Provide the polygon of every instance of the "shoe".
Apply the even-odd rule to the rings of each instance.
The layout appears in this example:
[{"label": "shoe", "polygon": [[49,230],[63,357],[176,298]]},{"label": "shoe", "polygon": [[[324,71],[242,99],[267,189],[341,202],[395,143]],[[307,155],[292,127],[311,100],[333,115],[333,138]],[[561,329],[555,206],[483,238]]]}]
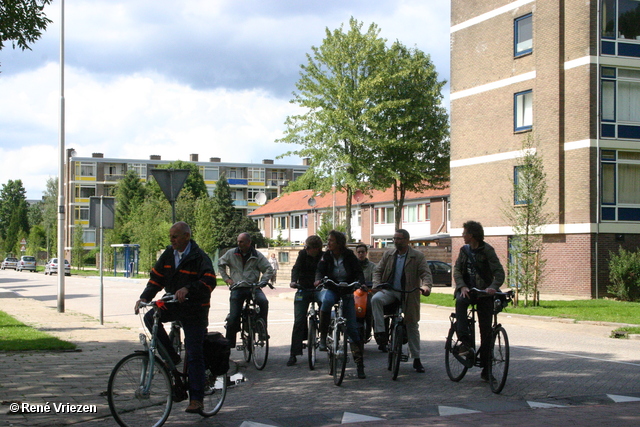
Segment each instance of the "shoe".
[{"label": "shoe", "polygon": [[318,348],[318,351],[326,352],[327,351],[326,336],[324,339],[321,337]]},{"label": "shoe", "polygon": [[190,413],[198,413],[198,414],[202,412],[204,408],[204,405],[202,401],[192,400],[191,399],[189,405],[185,410],[185,412]]},{"label": "shoe", "polygon": [[415,358],[413,362],[413,368],[419,373],[425,373],[425,369],[421,363],[420,359],[419,358]]},{"label": "shoe", "polygon": [[488,370],[485,368],[484,367],[481,373],[481,380],[484,382],[489,382],[491,378],[492,383],[493,382],[497,381],[493,375],[489,376]]},{"label": "shoe", "polygon": [[292,366],[296,364],[297,363],[297,359],[295,355],[291,355],[286,365],[288,366]]},{"label": "shoe", "polygon": [[384,353],[388,353],[388,346],[385,344],[382,344],[378,345],[378,350],[379,350]]},{"label": "shoe", "polygon": [[357,375],[359,379],[366,379],[366,376],[364,370],[364,365],[361,363],[357,365]]},{"label": "shoe", "polygon": [[468,346],[467,346],[463,344],[459,344],[455,349],[455,350],[459,356],[469,356],[473,351],[473,349]]}]

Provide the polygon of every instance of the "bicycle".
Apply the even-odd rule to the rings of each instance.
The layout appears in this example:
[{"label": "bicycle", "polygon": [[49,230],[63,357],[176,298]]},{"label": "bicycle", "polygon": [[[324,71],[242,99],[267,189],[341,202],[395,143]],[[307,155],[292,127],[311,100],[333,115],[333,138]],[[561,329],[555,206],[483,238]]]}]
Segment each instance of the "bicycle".
[{"label": "bicycle", "polygon": [[397,380],[399,370],[400,362],[404,362],[408,361],[408,353],[403,353],[403,345],[407,343],[407,336],[406,327],[404,323],[404,314],[402,308],[404,303],[405,295],[421,289],[417,287],[409,291],[394,289],[391,284],[386,283],[379,286],[378,289],[388,289],[401,293],[401,300],[389,305],[394,307],[393,313],[384,315],[384,319],[390,319],[388,339],[388,370],[392,371],[392,380]]},{"label": "bicycle", "polygon": [[229,286],[231,291],[240,288],[251,288],[251,296],[245,300],[243,308],[241,312],[241,328],[240,330],[242,343],[238,349],[242,350],[245,362],[250,362],[252,359],[256,369],[261,370],[266,366],[269,349],[269,337],[265,320],[259,316],[260,308],[256,302],[256,290],[268,285],[273,290],[273,286],[267,282],[253,283],[242,281]]},{"label": "bicycle", "polygon": [[[314,297],[311,303],[307,315],[307,321],[308,327],[307,340],[305,344],[303,344],[303,348],[306,347],[307,351],[309,369],[314,371],[317,358],[317,353],[320,342],[319,323],[319,312],[321,303]],[[322,291],[321,286],[315,289],[309,289],[308,291],[316,293]]]},{"label": "bicycle", "polygon": [[[493,393],[500,393],[505,385],[508,373],[510,352],[508,337],[505,329],[497,320],[498,315],[512,300],[514,292],[510,290],[506,292],[496,292],[493,297],[493,307],[492,338],[490,344],[489,359],[487,363],[488,376],[490,387]],[[457,382],[464,377],[468,369],[474,366],[480,367],[480,348],[476,352],[475,343],[476,303],[470,305],[468,314],[470,337],[473,347],[466,355],[457,354],[461,343],[457,337],[455,312],[450,315],[451,326],[447,338],[445,346],[445,360],[447,374],[452,381]],[[486,290],[474,288],[470,292],[486,294]]]},{"label": "bicycle", "polygon": [[343,297],[348,294],[352,294],[354,290],[361,283],[355,282],[350,284],[343,282],[337,283],[332,280],[325,277],[322,282],[325,288],[328,286],[337,289],[340,295],[338,302],[334,305],[332,316],[327,336],[327,350],[329,361],[329,375],[332,375],[336,386],[340,386],[344,378],[348,356],[347,341],[346,337],[347,321],[343,314]]},{"label": "bicycle", "polygon": [[[147,425],[162,426],[169,416],[174,402],[186,401],[189,381],[186,356],[182,373],[171,360],[166,350],[156,337],[160,321],[160,311],[164,305],[177,302],[172,294],[166,294],[161,299],[147,303],[140,303],[140,307],[154,310],[154,321],[150,337],[144,333],[140,333],[140,341],[144,348],[126,356],[116,364],[109,377],[107,395],[110,412],[118,424],[123,427]],[[226,373],[219,375],[212,373],[209,367],[205,366],[205,386],[204,409],[199,414],[204,417],[209,417],[218,413],[226,399],[228,382]],[[140,315],[142,319],[146,310],[141,310]],[[180,324],[173,322],[172,330]]]}]

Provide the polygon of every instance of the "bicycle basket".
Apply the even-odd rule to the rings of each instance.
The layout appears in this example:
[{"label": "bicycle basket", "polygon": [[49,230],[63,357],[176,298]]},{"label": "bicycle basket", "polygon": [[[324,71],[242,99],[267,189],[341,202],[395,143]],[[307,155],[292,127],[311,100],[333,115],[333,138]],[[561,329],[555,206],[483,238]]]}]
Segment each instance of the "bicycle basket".
[{"label": "bicycle basket", "polygon": [[229,367],[230,349],[228,340],[219,332],[209,332],[205,338],[203,344],[203,348],[205,364],[210,370],[213,375],[223,375],[228,371]]}]

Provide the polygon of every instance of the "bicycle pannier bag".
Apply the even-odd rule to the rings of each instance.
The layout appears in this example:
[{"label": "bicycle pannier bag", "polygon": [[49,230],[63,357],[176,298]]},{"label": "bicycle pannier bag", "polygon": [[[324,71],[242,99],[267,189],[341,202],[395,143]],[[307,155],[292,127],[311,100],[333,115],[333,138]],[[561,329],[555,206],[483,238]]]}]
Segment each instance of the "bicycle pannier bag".
[{"label": "bicycle pannier bag", "polygon": [[205,364],[214,375],[223,375],[228,371],[229,367],[230,349],[228,340],[219,332],[209,332],[205,338],[203,346],[204,346],[204,352]]}]

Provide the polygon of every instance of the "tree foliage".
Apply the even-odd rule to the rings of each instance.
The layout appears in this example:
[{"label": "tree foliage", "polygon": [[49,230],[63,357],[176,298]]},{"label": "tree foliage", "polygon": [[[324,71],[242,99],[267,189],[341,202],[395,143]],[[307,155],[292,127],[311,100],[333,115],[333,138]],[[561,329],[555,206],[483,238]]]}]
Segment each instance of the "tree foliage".
[{"label": "tree foliage", "polygon": [[119,243],[130,244],[131,232],[130,227],[132,223],[132,215],[138,206],[144,203],[146,194],[145,186],[134,169],[129,169],[124,178],[117,183],[115,190],[116,203],[115,204],[115,237]]},{"label": "tree foliage", "polygon": [[19,247],[18,245],[21,238],[28,236],[29,232],[28,213],[28,208],[26,200],[26,191],[23,186],[21,180],[9,180],[7,184],[3,184],[0,190],[0,238],[2,238],[4,245],[3,249],[7,253],[18,253]]},{"label": "tree foliage", "polygon": [[43,193],[43,220],[42,225],[44,229],[45,237],[45,249],[47,253],[47,258],[50,258],[57,246],[57,217],[58,179],[51,177],[47,179],[46,185],[46,189]]},{"label": "tree foliage", "polygon": [[83,229],[81,225],[76,225],[74,228],[72,247],[71,254],[71,262],[75,267],[79,269],[83,269],[84,265],[84,242]]},{"label": "tree foliage", "polygon": [[621,247],[617,254],[610,252],[609,271],[609,277],[612,284],[608,287],[608,291],[617,298],[624,301],[640,301],[640,250],[632,251],[628,251]]},{"label": "tree foliage", "polygon": [[367,158],[372,159],[371,183],[378,189],[394,188],[395,229],[401,228],[402,213],[406,191],[422,191],[435,188],[442,188],[449,180],[449,135],[448,116],[443,104],[441,91],[446,81],[438,81],[438,75],[429,55],[417,49],[410,49],[396,41],[387,52],[384,70],[376,81],[373,89],[376,107],[371,109],[367,117],[371,135]]},{"label": "tree foliage", "polygon": [[530,298],[534,306],[538,304],[537,289],[542,277],[546,262],[543,255],[542,235],[543,227],[551,221],[553,217],[544,210],[547,200],[547,186],[542,157],[536,149],[533,135],[529,133],[523,142],[521,164],[517,166],[513,183],[514,193],[513,200],[504,201],[503,215],[514,231],[514,235],[510,242],[509,252],[512,260],[509,264],[509,279],[512,285],[516,286],[517,296],[516,302],[523,300],[525,306],[529,305]]},{"label": "tree foliage", "polygon": [[0,50],[3,49],[5,41],[12,41],[12,45],[14,49],[17,47],[23,50],[27,49],[31,49],[29,45],[37,40],[46,29],[47,25],[52,22],[44,13],[44,6],[50,4],[52,0],[8,0],[0,2]]},{"label": "tree foliage", "polygon": [[449,179],[448,117],[442,104],[441,90],[445,83],[439,80],[430,57],[417,49],[408,49],[398,42],[387,48],[385,39],[379,37],[380,29],[372,23],[366,32],[362,32],[362,24],[351,17],[346,33],[342,27],[332,32],[327,29],[321,47],[312,47],[306,65],[302,65],[301,78],[296,84],[297,89],[291,102],[303,108],[305,112],[287,118],[285,136],[277,142],[299,144],[302,148],[284,154],[284,156],[295,154],[312,159],[311,167],[299,182],[286,190],[298,189],[302,186],[325,192],[334,186],[346,195],[346,235],[351,240],[351,202],[355,190],[367,191],[374,187],[379,189],[393,187],[398,223],[407,189],[417,191],[440,186]]}]

